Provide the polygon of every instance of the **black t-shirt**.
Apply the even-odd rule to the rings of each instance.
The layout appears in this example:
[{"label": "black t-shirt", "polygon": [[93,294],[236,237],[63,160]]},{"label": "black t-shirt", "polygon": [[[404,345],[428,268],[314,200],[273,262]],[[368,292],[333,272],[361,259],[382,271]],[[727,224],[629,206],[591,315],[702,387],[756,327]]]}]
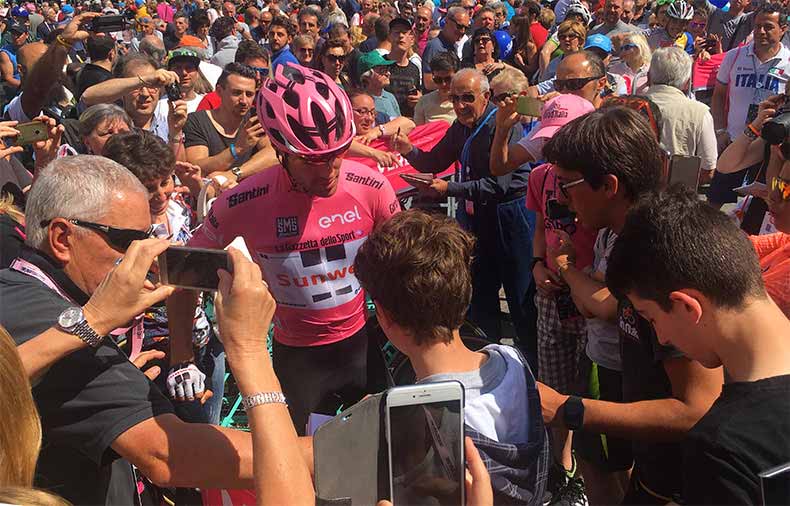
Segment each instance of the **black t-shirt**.
[{"label": "black t-shirt", "polygon": [[746,505],[761,504],[760,480],[757,473],[790,461],[790,374],[751,382],[728,383],[724,385],[722,393],[709,410],[689,432],[684,443],[683,466],[684,477],[683,500],[689,504],[741,504]]},{"label": "black t-shirt", "polygon": [[[677,349],[660,345],[652,326],[648,321],[639,315],[628,300],[618,302],[618,326],[620,338],[622,365],[623,402],[635,402],[647,400],[663,399],[672,397],[671,383],[662,364],[664,359],[683,356]],[[680,492],[682,484],[681,467],[682,452],[680,443],[659,443],[640,441],[633,441],[634,456],[640,479],[647,487],[668,498]]]},{"label": "black t-shirt", "polygon": [[[210,118],[207,111],[203,110],[188,114],[188,118],[183,130],[185,137],[185,148],[196,146],[207,146],[209,151],[209,156],[214,156],[229,148],[230,144],[235,142],[235,137],[227,137],[221,134],[217,130]],[[254,147],[251,151],[241,156],[235,161],[233,166],[239,166],[248,160],[258,150]],[[224,170],[230,170],[230,166]]]},{"label": "black t-shirt", "polygon": [[390,72],[390,83],[385,89],[394,95],[398,103],[402,115],[411,118],[414,114],[414,108],[408,104],[407,98],[410,90],[416,88],[419,90],[422,88],[421,71],[414,63],[409,62],[406,66],[401,67],[398,63],[389,66]]},{"label": "black t-shirt", "polygon": [[76,80],[75,100],[79,101],[84,91],[93,86],[112,78],[112,73],[109,71],[99,66],[89,63],[88,63],[77,73]]},{"label": "black t-shirt", "polygon": [[0,213],[0,269],[9,267],[12,261],[18,257],[22,249],[25,240],[24,233],[24,226],[18,223],[5,213]]},{"label": "black t-shirt", "polygon": [[[111,449],[111,444],[128,429],[150,418],[173,412],[173,407],[154,384],[128,360],[127,356],[110,339],[106,339],[98,349],[88,348],[72,353],[53,365],[33,388],[33,394],[41,419],[43,433],[42,450],[38,463],[35,486],[49,490],[76,504],[136,504],[136,489],[131,467]],[[0,270],[0,322],[19,345],[52,327],[63,310],[75,304],[65,300],[35,278],[9,269]],[[79,305],[84,305],[88,298],[54,263],[41,253],[25,248],[22,252],[23,257],[49,275],[61,289]]]}]

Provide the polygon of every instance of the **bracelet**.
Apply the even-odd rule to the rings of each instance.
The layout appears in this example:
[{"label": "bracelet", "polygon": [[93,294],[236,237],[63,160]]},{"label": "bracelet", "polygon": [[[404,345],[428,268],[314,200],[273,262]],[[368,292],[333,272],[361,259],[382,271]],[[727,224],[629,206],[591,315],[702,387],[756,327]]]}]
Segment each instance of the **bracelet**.
[{"label": "bracelet", "polygon": [[235,143],[230,143],[229,148],[231,154],[234,160],[234,161],[238,161],[239,157],[235,146]]},{"label": "bracelet", "polygon": [[744,131],[744,133],[748,137],[753,140],[756,140],[761,134],[761,132],[756,129],[751,123],[749,123]]},{"label": "bracelet", "polygon": [[70,51],[73,47],[73,44],[70,43],[65,40],[61,35],[57,35],[56,37],[56,41],[57,43],[65,48]]},{"label": "bracelet", "polygon": [[185,135],[182,131],[177,137],[169,137],[168,141],[170,145],[171,144],[180,144],[184,142],[185,138]]},{"label": "bracelet", "polygon": [[242,405],[246,411],[247,411],[256,406],[275,403],[287,405],[286,398],[282,392],[261,392],[242,397]]}]

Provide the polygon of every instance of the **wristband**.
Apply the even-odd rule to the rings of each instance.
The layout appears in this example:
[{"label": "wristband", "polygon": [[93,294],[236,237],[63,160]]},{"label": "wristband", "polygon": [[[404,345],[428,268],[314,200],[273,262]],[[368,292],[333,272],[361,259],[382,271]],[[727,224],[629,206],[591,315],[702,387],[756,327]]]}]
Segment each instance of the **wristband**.
[{"label": "wristband", "polygon": [[236,143],[230,143],[229,148],[231,154],[234,160],[234,161],[238,161],[239,159],[235,144]]},{"label": "wristband", "polygon": [[745,129],[743,133],[749,138],[752,140],[755,140],[760,136],[761,132],[756,129],[750,122]]},{"label": "wristband", "polygon": [[275,403],[287,405],[286,398],[282,392],[260,392],[251,395],[242,397],[242,405],[246,411],[256,406]]},{"label": "wristband", "polygon": [[543,263],[545,266],[545,258],[541,257],[533,257],[531,261],[530,268],[531,272],[538,263]]}]

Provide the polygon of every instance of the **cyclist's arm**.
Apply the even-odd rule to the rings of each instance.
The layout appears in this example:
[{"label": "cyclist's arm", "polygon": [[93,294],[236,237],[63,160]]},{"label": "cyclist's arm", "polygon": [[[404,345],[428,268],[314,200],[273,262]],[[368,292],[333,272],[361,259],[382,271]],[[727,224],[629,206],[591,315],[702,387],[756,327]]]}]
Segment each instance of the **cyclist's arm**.
[{"label": "cyclist's arm", "polygon": [[617,319],[617,301],[611,294],[606,286],[571,264],[567,264],[559,269],[560,275],[570,288],[574,302],[581,307],[583,313],[591,314],[598,318],[614,323]]}]

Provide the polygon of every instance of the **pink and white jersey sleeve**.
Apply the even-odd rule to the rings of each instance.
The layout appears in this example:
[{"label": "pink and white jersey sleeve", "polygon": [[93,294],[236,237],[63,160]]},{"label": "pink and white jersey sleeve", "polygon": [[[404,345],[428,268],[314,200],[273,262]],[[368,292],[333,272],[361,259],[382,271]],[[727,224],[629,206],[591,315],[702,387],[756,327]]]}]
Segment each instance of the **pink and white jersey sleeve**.
[{"label": "pink and white jersey sleeve", "polygon": [[314,346],[332,343],[350,337],[365,325],[364,294],[353,272],[353,265],[357,250],[378,223],[385,221],[400,209],[399,203],[391,186],[384,176],[364,165],[344,160],[339,173],[338,189],[333,196],[326,198],[313,197],[292,190],[289,178],[281,167],[274,167],[244,181],[230,192],[225,193],[215,202],[204,223],[190,242],[189,246],[222,248],[238,236],[243,236],[251,254],[258,263],[278,305],[275,315],[275,339],[288,346]]}]

